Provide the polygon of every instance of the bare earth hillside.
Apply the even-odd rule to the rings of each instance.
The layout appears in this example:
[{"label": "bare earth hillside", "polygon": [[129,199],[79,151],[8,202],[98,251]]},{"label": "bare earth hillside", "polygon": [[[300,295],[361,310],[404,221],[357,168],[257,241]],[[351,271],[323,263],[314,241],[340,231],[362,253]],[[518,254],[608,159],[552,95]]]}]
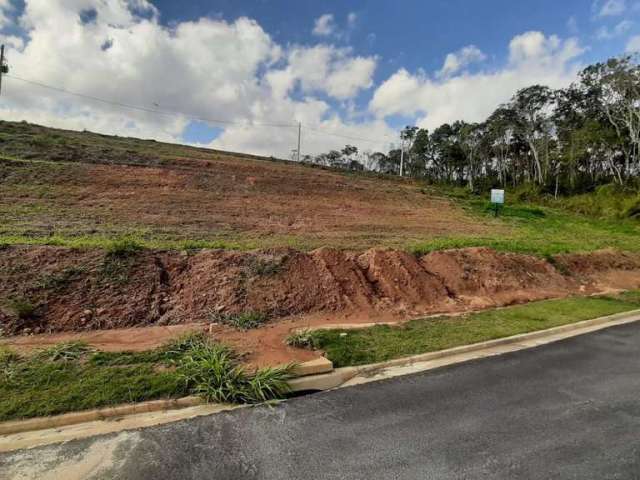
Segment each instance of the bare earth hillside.
[{"label": "bare earth hillside", "polygon": [[428,193],[416,182],[337,172],[294,163],[147,141],[49,129],[32,125],[0,122],[0,180],[3,186],[0,201],[0,235],[61,236],[108,236],[134,234],[146,239],[163,241],[190,240],[222,241],[227,245],[245,248],[290,245],[308,249],[327,245],[345,248],[366,248],[374,246],[404,246],[411,242],[444,236],[479,234],[486,230],[481,221],[470,217],[446,199]]},{"label": "bare earth hillside", "polygon": [[[411,180],[331,170],[285,161],[141,140],[51,129],[23,123],[0,122],[0,337],[0,342],[30,348],[74,338],[86,340],[105,349],[147,349],[186,329],[203,329],[245,354],[247,361],[263,365],[306,359],[320,353],[286,347],[284,340],[293,329],[314,325],[398,321],[441,312],[453,313],[571,295],[640,287],[640,258],[638,254],[638,225],[627,223],[621,225],[516,205],[497,220]],[[499,248],[442,249],[444,245],[465,246],[478,240]],[[247,331],[233,322],[243,318],[258,319]],[[432,240],[425,251],[410,245]]]}]

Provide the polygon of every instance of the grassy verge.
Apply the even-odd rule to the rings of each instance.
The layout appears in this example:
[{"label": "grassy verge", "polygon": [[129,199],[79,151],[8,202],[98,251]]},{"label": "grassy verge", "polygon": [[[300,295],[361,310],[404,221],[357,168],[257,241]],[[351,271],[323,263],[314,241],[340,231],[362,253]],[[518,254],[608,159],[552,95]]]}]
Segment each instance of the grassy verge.
[{"label": "grassy verge", "polygon": [[562,253],[587,252],[607,248],[613,248],[623,251],[640,252],[640,222],[636,219],[595,218],[570,212],[556,208],[525,203],[513,203],[502,207],[499,218],[494,218],[494,213],[487,201],[474,197],[457,199],[470,214],[498,227],[510,226],[508,234],[497,228],[501,233],[479,236],[465,236],[449,238],[439,238],[413,244],[409,246],[409,250],[416,254],[424,254],[432,251],[453,248],[476,247],[489,247],[499,251],[531,254],[545,257]]},{"label": "grassy verge", "polygon": [[247,371],[242,365],[239,358],[227,347],[213,343],[200,335],[188,335],[157,349],[144,352],[104,352],[94,351],[82,343],[60,344],[29,356],[20,356],[9,350],[0,348],[0,421],[57,414],[132,402],[164,398],[173,398],[194,394],[199,395],[210,401],[233,403],[256,403],[283,397],[288,391],[287,380],[290,376],[292,366]]},{"label": "grassy verge", "polygon": [[359,365],[384,361],[395,358],[429,352],[553,327],[640,308],[640,290],[611,297],[578,297],[556,300],[543,301],[496,310],[474,313],[459,317],[442,317],[425,320],[415,320],[398,327],[386,326],[378,326],[361,330],[337,330],[317,331],[309,334],[310,338],[306,343],[323,350],[336,367]]}]

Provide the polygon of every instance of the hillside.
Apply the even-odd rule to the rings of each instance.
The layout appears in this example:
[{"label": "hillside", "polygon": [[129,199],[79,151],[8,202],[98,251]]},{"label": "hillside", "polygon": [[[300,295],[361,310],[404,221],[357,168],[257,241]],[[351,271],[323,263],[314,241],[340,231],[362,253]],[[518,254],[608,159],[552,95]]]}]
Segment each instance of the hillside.
[{"label": "hillside", "polygon": [[304,359],[317,354],[285,347],[283,340],[293,328],[339,322],[381,322],[443,312],[457,312],[565,296],[640,287],[640,226],[636,220],[597,218],[572,213],[562,208],[513,202],[510,197],[500,217],[495,219],[485,200],[462,191],[439,189],[416,180],[327,169],[286,161],[150,141],[52,129],[23,123],[0,122],[0,335],[24,335],[6,341],[40,346],[72,336],[94,342],[104,329],[112,332],[107,348],[122,349],[150,346],[129,328],[159,329],[148,338],[159,343],[176,332],[163,327],[204,328],[262,365]]},{"label": "hillside", "polygon": [[11,243],[99,244],[103,239],[129,235],[151,246],[180,246],[183,241],[199,241],[202,246],[219,246],[244,249],[287,245],[305,249],[327,246],[358,249],[379,246],[405,247],[417,242],[442,237],[479,235],[487,231],[484,221],[469,215],[443,197],[427,193],[418,182],[328,170],[285,161],[135,139],[53,129],[22,123],[0,122],[0,180],[3,186],[0,201],[0,235]]}]

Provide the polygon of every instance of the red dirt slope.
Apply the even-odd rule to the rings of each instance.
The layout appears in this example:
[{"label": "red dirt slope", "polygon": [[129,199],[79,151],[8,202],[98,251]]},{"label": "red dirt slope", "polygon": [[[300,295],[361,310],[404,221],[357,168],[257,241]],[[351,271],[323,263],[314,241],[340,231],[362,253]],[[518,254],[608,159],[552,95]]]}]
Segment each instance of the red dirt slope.
[{"label": "red dirt slope", "polygon": [[[249,311],[261,312],[273,319],[312,314],[323,316],[359,318],[365,321],[382,316],[399,318],[432,312],[454,311],[515,303],[607,288],[640,288],[640,257],[609,251],[588,254],[559,256],[551,263],[533,256],[499,253],[484,247],[434,252],[419,258],[401,251],[373,249],[362,253],[344,252],[325,248],[306,253],[290,249],[243,252],[204,250],[193,254],[163,251],[144,251],[125,258],[113,258],[99,250],[77,250],[55,247],[10,247],[0,251],[0,326],[6,334],[96,330],[151,325],[171,325],[195,322],[209,322],[218,314],[231,314]],[[15,300],[31,303],[36,308],[32,315],[17,316]]]}]

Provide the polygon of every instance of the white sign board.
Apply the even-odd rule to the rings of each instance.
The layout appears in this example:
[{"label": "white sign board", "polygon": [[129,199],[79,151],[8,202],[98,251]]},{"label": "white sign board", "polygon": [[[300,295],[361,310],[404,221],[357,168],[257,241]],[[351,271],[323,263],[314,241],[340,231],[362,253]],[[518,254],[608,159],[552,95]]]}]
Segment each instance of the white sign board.
[{"label": "white sign board", "polygon": [[504,190],[498,189],[492,189],[491,192],[491,203],[498,204],[504,204]]}]

